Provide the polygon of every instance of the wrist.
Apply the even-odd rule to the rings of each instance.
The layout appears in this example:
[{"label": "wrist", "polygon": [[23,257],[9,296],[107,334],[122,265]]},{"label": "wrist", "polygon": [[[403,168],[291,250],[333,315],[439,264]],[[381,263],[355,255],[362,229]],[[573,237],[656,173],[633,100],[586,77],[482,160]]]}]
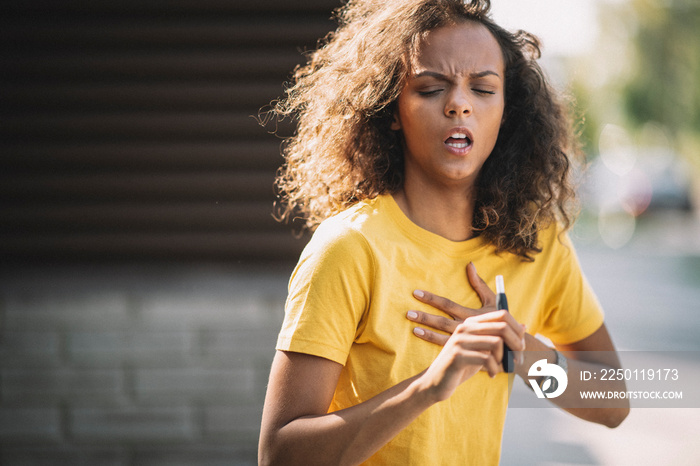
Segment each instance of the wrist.
[{"label": "wrist", "polygon": [[556,349],[552,348],[555,354],[555,359],[554,364],[555,364],[562,368],[568,377],[568,360],[561,352]]},{"label": "wrist", "polygon": [[[563,370],[568,377],[568,362],[565,356],[560,352],[554,348],[551,348],[551,350],[554,354],[554,361],[552,362],[548,356],[547,362],[559,366]],[[549,381],[550,386],[549,390],[553,391],[557,389],[558,384],[558,380],[554,377],[548,376],[537,377],[537,383],[541,390],[545,391],[545,382]]]},{"label": "wrist", "polygon": [[546,355],[547,363],[555,364],[557,359],[556,350],[530,334],[526,333],[525,336],[526,350],[521,352],[522,356],[521,358],[516,358],[515,372],[525,379],[528,377],[528,372],[532,364],[542,359]]}]

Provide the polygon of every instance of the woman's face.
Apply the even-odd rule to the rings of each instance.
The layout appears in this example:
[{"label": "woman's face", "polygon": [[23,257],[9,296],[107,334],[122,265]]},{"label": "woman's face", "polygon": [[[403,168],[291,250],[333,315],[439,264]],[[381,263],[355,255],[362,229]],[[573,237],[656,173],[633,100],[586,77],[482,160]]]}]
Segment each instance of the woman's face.
[{"label": "woman's face", "polygon": [[421,42],[410,64],[409,75],[399,97],[392,129],[403,131],[406,181],[416,180],[427,183],[471,189],[479,172],[495,145],[503,117],[505,76],[504,62],[498,42],[483,25],[472,21],[439,28],[429,32]]}]

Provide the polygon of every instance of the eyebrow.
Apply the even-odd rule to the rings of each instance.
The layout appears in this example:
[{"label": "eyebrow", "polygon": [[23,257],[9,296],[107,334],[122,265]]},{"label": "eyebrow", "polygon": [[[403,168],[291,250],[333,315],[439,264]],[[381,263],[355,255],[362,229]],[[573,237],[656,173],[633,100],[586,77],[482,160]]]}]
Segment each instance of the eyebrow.
[{"label": "eyebrow", "polygon": [[[439,72],[425,70],[413,76],[414,79],[429,76],[440,80],[447,81],[451,81],[451,78]],[[495,76],[501,79],[501,76],[497,72],[489,70],[469,74],[469,78],[475,79],[482,78],[488,76]]]}]

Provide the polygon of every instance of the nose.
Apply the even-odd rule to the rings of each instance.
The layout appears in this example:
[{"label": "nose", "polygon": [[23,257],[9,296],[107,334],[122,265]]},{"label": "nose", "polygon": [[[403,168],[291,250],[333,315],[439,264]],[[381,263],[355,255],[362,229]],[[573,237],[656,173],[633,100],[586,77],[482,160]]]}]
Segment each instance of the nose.
[{"label": "nose", "polygon": [[445,115],[449,117],[453,117],[461,115],[467,115],[472,113],[472,106],[470,97],[464,89],[455,88],[450,94],[445,106]]}]

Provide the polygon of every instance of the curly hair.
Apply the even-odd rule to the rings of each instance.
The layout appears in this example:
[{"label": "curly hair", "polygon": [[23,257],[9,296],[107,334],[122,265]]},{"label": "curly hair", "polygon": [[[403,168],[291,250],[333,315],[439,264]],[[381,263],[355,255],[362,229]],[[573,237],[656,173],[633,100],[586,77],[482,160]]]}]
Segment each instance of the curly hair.
[{"label": "curly hair", "polygon": [[280,220],[304,218],[306,227],[312,230],[324,219],[360,201],[399,190],[403,184],[404,168],[401,133],[390,129],[398,97],[409,72],[410,60],[423,37],[433,29],[470,20],[484,25],[496,39],[503,53],[505,68],[505,117],[495,147],[483,166],[477,179],[473,229],[495,247],[497,252],[509,251],[529,261],[538,251],[538,231],[557,220],[566,231],[572,224],[575,193],[571,180],[571,160],[579,154],[567,109],[546,79],[536,60],[540,57],[540,43],[536,37],[524,31],[510,32],[495,24],[489,15],[489,0],[351,0],[335,12],[340,26],[322,40],[318,49],[309,54],[307,63],[295,70],[285,98],[275,103],[271,113],[281,119],[290,115],[297,124],[296,134],[286,141],[283,148],[285,160],[275,182],[281,198],[277,214]]}]

